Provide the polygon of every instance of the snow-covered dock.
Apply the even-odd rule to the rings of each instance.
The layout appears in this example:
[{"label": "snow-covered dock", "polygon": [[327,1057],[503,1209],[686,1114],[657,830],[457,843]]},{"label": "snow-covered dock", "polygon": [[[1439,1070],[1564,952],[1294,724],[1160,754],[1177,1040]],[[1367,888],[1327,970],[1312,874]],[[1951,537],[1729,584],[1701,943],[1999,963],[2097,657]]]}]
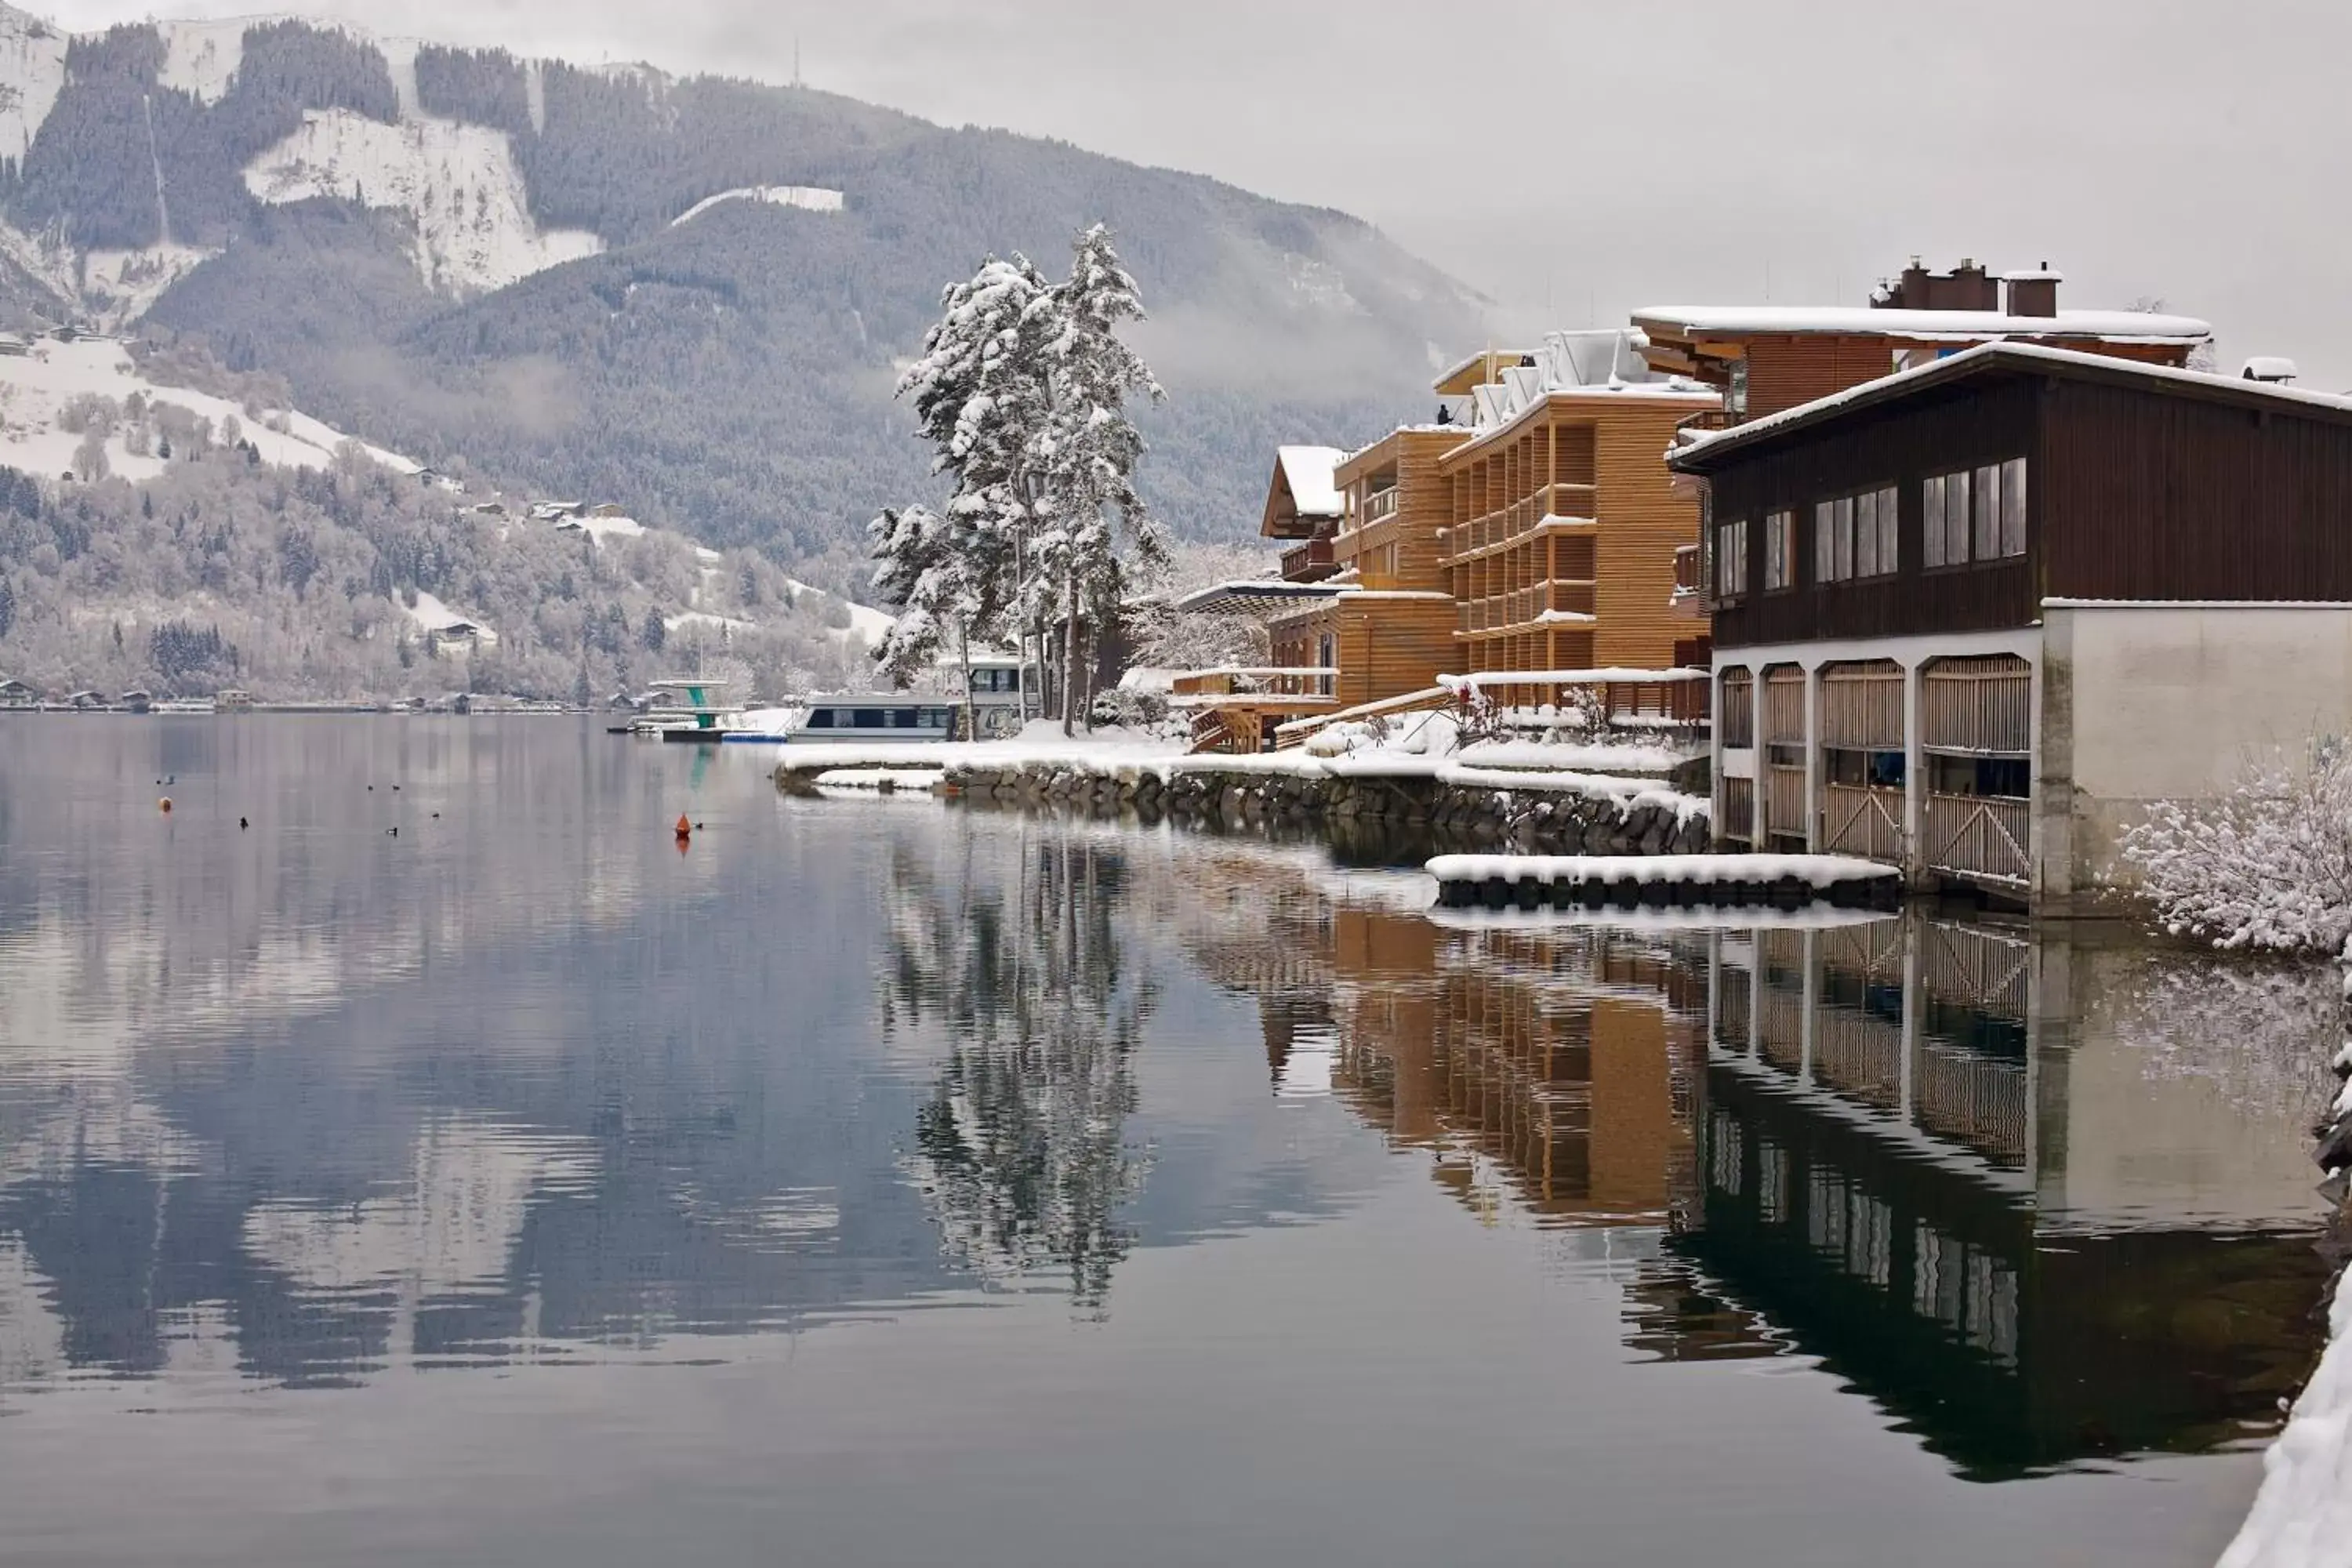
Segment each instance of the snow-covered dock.
[{"label": "snow-covered dock", "polygon": [[1448,908],[1566,907],[1699,905],[1757,906],[1794,909],[1819,902],[1844,908],[1895,908],[1904,889],[1899,868],[1875,862],[1834,856],[1748,854],[1654,854],[1650,855],[1444,855],[1428,861],[1426,870],[1439,884],[1438,902]]}]

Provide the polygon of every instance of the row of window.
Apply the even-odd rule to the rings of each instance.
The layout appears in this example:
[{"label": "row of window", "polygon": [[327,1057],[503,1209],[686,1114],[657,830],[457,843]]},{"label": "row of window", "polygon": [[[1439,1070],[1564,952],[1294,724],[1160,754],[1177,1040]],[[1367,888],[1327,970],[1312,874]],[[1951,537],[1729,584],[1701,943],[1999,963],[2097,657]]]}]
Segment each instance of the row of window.
[{"label": "row of window", "polygon": [[2026,461],[2022,458],[1930,478],[1923,482],[1923,561],[1927,567],[1957,565],[2025,554],[2026,525]]},{"label": "row of window", "polygon": [[[2026,552],[2027,460],[2021,458],[1928,477],[1921,482],[1922,567],[1931,570],[2021,556]],[[1887,486],[1819,502],[1811,508],[1814,584],[1885,578],[1900,570],[1898,488]],[[1763,586],[1768,594],[1799,586],[1800,540],[1797,510],[1785,509],[1769,512],[1762,521]],[[1717,523],[1713,539],[1717,595],[1736,601],[1748,589],[1749,519]]]}]

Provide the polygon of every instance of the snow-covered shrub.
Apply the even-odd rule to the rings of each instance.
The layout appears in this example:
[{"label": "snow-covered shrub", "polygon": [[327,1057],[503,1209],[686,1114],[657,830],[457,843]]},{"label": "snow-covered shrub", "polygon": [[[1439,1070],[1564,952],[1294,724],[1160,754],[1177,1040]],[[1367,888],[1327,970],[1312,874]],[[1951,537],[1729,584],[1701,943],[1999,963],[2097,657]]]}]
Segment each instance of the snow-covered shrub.
[{"label": "snow-covered shrub", "polygon": [[2157,802],[2145,822],[2125,833],[2119,847],[2123,858],[2140,875],[2140,889],[2168,932],[2207,940],[2223,948],[2340,953],[2352,931],[2352,746],[2333,739],[2314,743],[2304,759],[2250,763],[2231,793],[2215,801]]}]

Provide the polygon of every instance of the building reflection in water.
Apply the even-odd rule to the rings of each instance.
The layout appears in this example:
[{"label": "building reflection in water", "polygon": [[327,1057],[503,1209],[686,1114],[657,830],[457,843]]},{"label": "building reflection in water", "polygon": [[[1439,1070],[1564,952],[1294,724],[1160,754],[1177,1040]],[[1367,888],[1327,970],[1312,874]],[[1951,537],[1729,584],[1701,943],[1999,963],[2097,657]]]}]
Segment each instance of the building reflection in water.
[{"label": "building reflection in water", "polygon": [[1432,1151],[1435,1177],[1483,1218],[1511,1209],[1542,1226],[1655,1227],[1662,1240],[1627,1281],[1628,1345],[1664,1361],[1796,1354],[1817,1358],[1965,1474],[1990,1479],[2111,1455],[2209,1449],[2263,1437],[2317,1352],[2326,1264],[2314,1245],[2319,1208],[2293,1126],[2322,1097],[2326,981],[1927,917],[1738,931],[1689,924],[1584,924],[1403,909],[1340,895],[1276,934],[1307,945],[1325,1014],[1301,999],[1297,958],[1223,977],[1261,990],[1271,1055],[1293,1049],[1303,1028],[1328,1028],[1335,1092],[1397,1146]]}]

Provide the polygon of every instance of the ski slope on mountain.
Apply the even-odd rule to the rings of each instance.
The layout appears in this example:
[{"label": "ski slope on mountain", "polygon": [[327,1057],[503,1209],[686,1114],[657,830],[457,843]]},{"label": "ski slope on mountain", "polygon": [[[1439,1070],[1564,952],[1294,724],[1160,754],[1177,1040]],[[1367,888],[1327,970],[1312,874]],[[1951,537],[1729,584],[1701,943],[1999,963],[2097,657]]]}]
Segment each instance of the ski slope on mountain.
[{"label": "ski slope on mountain", "polygon": [[595,235],[577,230],[541,230],[533,218],[509,139],[502,131],[425,116],[392,125],[344,110],[307,111],[301,130],[266,153],[244,173],[247,186],[257,198],[274,205],[331,197],[406,212],[416,226],[412,256],[425,282],[438,291],[465,295],[493,291],[554,265],[599,253],[604,244]]}]

